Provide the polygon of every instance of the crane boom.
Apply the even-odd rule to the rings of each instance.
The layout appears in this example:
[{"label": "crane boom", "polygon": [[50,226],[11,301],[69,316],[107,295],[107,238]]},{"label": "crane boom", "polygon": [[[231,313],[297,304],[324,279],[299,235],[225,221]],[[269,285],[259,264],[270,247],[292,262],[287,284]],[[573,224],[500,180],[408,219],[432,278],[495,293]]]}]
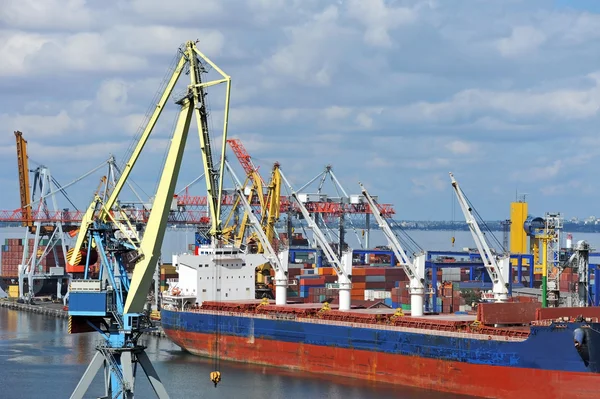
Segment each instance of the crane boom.
[{"label": "crane boom", "polygon": [[20,199],[23,219],[21,224],[25,227],[33,228],[33,223],[32,210],[30,204],[31,198],[30,194],[28,161],[27,148],[27,142],[23,137],[22,132],[16,130],[15,133],[17,155],[18,171],[20,191]]},{"label": "crane boom", "polygon": [[451,182],[460,206],[470,230],[487,272],[492,282],[495,300],[499,302],[506,301],[509,293],[507,280],[508,281],[510,274],[510,256],[505,254],[498,256],[493,254],[488,243],[475,218],[472,213],[472,209],[452,172],[449,172]]},{"label": "crane boom", "polygon": [[388,243],[394,252],[409,279],[417,278],[415,270],[410,259],[404,250],[397,237],[393,232],[387,221],[383,217],[375,200],[371,196],[363,185],[359,182],[363,195],[368,203],[372,213],[377,221],[378,225],[382,230],[388,241]]},{"label": "crane boom", "polygon": [[266,235],[260,222],[256,216],[250,204],[245,196],[240,182],[235,173],[226,160],[226,165],[232,176],[235,184],[236,191],[244,207],[247,216],[258,237],[267,258],[275,271],[276,300],[276,304],[283,305],[287,303],[288,269],[288,258],[289,250],[283,251],[278,255]]},{"label": "crane boom", "polygon": [[399,260],[402,267],[409,279],[409,283],[411,298],[411,316],[423,316],[423,299],[425,287],[425,253],[414,254],[414,262],[410,260],[397,237],[392,230],[388,222],[383,216],[377,203],[360,182],[359,183],[364,197],[369,205],[371,212],[375,217],[379,226],[385,235],[390,246]]},{"label": "crane boom", "polygon": [[[165,88],[162,95],[153,112],[135,147],[123,169],[119,178],[108,199],[102,206],[100,214],[100,219],[105,222],[108,218],[108,214],[113,207],[123,188],[135,164],[147,142],[153,129],[161,114],[187,62],[185,53],[180,58],[174,70],[172,75]],[[72,250],[72,254],[69,258],[67,267],[77,265],[78,256],[81,252],[84,242],[89,238],[89,230],[94,220],[95,208],[90,206],[82,218],[80,230]]]},{"label": "crane boom", "polygon": [[339,310],[350,310],[350,304],[351,272],[352,268],[352,251],[346,252],[340,260],[316,222],[311,218],[309,213],[302,201],[298,198],[298,194],[294,191],[291,185],[281,170],[279,172],[282,179],[288,187],[291,192],[291,196],[297,204],[305,220],[307,221],[309,229],[313,232],[314,237],[325,254],[326,258],[334,269],[338,277],[340,299]]}]

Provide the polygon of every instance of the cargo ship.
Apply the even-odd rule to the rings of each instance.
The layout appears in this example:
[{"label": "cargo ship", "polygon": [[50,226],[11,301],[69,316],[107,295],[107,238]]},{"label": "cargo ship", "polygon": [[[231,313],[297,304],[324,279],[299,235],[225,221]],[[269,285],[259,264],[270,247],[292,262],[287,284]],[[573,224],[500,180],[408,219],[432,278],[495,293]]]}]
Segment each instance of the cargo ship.
[{"label": "cargo ship", "polygon": [[[307,303],[276,306],[273,301],[252,299],[252,277],[244,263],[244,258],[232,248],[217,254],[201,250],[195,255],[182,255],[173,257],[180,275],[180,285],[164,295],[161,316],[163,330],[174,343],[192,354],[229,360],[415,387],[431,390],[489,398],[597,398],[600,381],[600,313],[597,308],[567,308],[539,309],[536,304],[481,304],[479,313],[502,306],[493,318],[484,314],[429,314],[422,317],[411,317],[400,309],[355,309],[340,312],[335,305]],[[211,268],[211,259],[223,267]],[[520,320],[512,320],[515,313],[520,315]],[[523,325],[522,317],[532,321]],[[216,293],[217,300],[207,300]]]}]

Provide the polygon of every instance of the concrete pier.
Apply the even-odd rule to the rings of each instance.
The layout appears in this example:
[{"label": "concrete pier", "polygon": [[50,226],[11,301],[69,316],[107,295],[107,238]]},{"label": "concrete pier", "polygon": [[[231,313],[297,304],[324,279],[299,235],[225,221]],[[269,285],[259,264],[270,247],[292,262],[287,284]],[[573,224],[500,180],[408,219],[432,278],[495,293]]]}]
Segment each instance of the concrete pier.
[{"label": "concrete pier", "polygon": [[[39,302],[34,305],[20,303],[10,300],[0,300],[0,307],[16,310],[40,314],[47,315],[59,318],[68,319],[68,311],[64,309],[62,305],[50,302]],[[146,334],[162,338],[166,337],[160,325],[160,322],[155,322],[156,330],[151,331],[144,333]]]}]

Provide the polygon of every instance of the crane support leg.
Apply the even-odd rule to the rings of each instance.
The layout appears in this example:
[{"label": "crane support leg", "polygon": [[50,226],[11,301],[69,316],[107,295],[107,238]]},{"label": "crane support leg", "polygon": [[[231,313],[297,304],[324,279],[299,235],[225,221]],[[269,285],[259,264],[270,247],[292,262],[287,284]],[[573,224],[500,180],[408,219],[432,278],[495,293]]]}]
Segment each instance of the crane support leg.
[{"label": "crane support leg", "polygon": [[342,255],[341,264],[343,268],[343,273],[340,275],[338,275],[339,293],[338,291],[339,299],[339,310],[350,310],[351,306],[351,289],[352,285],[351,283],[352,261],[352,252],[347,252]]},{"label": "crane support leg", "polygon": [[[99,346],[96,353],[93,358],[70,398],[73,399],[83,399],[92,382],[100,369],[104,368],[103,377],[104,375],[105,394],[104,398],[134,399],[134,384],[136,376],[136,363],[140,364],[150,383],[154,391],[159,399],[168,399],[169,397],[159,377],[145,352],[145,347],[141,346],[137,346],[128,348],[111,348],[104,346]],[[120,388],[120,391],[113,391]]]},{"label": "crane support leg", "polygon": [[426,255],[422,254],[415,257],[415,278],[410,279],[409,289],[411,300],[411,316],[416,317],[420,317],[424,315],[424,299],[425,289],[423,284],[425,277],[425,267]]},{"label": "crane support leg", "polygon": [[[140,248],[143,257],[135,267],[131,281],[130,292],[140,292],[147,293],[151,284],[154,270],[158,260],[170,209],[168,202],[172,200],[179,172],[184,149],[186,142],[193,109],[190,103],[186,98],[182,106],[166,160],[153,205],[153,209],[160,209],[162,212],[151,212],[144,235],[147,239],[143,239]],[[124,313],[139,313],[143,311],[146,295],[129,295],[125,304]]]},{"label": "crane support leg", "polygon": [[278,256],[280,260],[282,267],[278,268],[275,272],[275,284],[276,290],[275,295],[276,305],[285,305],[287,302],[288,274],[288,270],[287,270],[289,255],[289,249],[281,252]]},{"label": "crane support leg", "polygon": [[164,386],[152,364],[150,360],[145,352],[140,352],[142,353],[137,354],[137,358],[145,373],[158,398],[165,398],[165,399],[169,397]]},{"label": "crane support leg", "polygon": [[84,396],[96,375],[99,370],[103,367],[104,362],[104,358],[100,352],[96,352],[86,370],[72,394],[70,398],[73,399],[83,399]]}]

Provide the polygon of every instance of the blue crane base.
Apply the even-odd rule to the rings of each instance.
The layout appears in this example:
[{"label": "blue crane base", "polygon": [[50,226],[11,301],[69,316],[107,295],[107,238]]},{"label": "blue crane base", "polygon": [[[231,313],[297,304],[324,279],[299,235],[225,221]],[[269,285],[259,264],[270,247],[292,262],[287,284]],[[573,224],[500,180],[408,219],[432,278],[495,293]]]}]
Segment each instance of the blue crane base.
[{"label": "blue crane base", "polygon": [[110,342],[123,343],[125,339],[124,333],[113,334],[104,344],[97,345],[95,354],[70,398],[75,399],[83,399],[98,372],[103,369],[105,392],[100,398],[107,398],[130,399],[134,398],[134,383],[138,364],[140,365],[151,385],[158,399],[165,399],[169,398],[164,386],[145,351],[146,347],[141,345],[134,345],[130,347],[111,347]]}]

